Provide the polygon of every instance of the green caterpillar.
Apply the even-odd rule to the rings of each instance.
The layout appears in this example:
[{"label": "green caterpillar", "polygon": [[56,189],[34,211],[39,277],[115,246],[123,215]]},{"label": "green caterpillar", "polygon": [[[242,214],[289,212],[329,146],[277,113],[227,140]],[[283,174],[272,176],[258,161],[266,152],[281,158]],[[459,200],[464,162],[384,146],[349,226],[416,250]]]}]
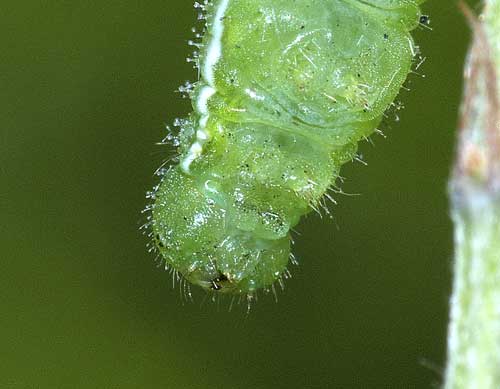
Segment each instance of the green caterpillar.
[{"label": "green caterpillar", "polygon": [[206,32],[202,39],[199,60],[200,78],[190,93],[194,112],[181,122],[181,129],[176,139],[179,150],[179,163],[166,171],[156,192],[152,211],[152,226],[155,243],[167,264],[193,284],[222,293],[251,294],[261,288],[267,289],[284,274],[290,258],[290,231],[305,214],[316,208],[327,191],[335,182],[341,166],[355,156],[358,141],[372,133],[380,122],[384,112],[392,102],[409,73],[416,50],[409,32],[417,26],[421,17],[419,5],[423,0],[218,0],[205,4]]}]

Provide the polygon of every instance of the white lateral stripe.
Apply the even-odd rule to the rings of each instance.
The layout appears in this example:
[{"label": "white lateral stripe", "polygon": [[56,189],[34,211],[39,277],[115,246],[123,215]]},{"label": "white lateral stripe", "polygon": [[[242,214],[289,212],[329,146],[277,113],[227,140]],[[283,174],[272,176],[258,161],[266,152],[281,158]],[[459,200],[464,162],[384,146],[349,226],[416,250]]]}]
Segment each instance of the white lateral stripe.
[{"label": "white lateral stripe", "polygon": [[202,77],[208,85],[202,88],[197,98],[196,107],[200,115],[198,126],[199,127],[196,133],[196,140],[191,146],[186,157],[182,160],[181,165],[182,170],[188,173],[191,164],[197,157],[201,155],[203,148],[203,144],[210,138],[210,134],[205,130],[210,115],[208,107],[208,101],[216,92],[215,85],[214,68],[221,56],[222,52],[222,37],[224,28],[223,19],[229,4],[229,0],[220,0],[213,19],[212,32],[212,38],[209,43],[202,71]]},{"label": "white lateral stripe", "polygon": [[190,147],[188,154],[183,160],[181,163],[181,167],[183,171],[188,172],[189,172],[189,167],[192,162],[201,154],[202,149],[202,145],[197,141]]},{"label": "white lateral stripe", "polygon": [[221,0],[214,16],[212,30],[212,38],[208,46],[205,61],[203,68],[203,76],[209,85],[214,86],[215,82],[214,75],[214,67],[220,58],[222,51],[222,36],[224,28],[223,19],[229,4],[229,0]]},{"label": "white lateral stripe", "polygon": [[213,87],[209,86],[204,86],[206,87],[203,87],[198,96],[197,103],[196,105],[199,112],[203,115],[208,114],[208,100],[214,95],[216,91]]}]

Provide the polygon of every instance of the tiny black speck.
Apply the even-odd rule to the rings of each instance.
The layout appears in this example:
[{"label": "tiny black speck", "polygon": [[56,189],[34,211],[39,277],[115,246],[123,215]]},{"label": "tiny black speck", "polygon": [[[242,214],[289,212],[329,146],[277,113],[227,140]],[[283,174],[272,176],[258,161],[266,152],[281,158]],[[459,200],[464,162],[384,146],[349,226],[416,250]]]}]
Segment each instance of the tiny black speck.
[{"label": "tiny black speck", "polygon": [[421,15],[419,19],[419,21],[420,23],[425,25],[429,24],[430,19],[429,16],[425,15]]}]

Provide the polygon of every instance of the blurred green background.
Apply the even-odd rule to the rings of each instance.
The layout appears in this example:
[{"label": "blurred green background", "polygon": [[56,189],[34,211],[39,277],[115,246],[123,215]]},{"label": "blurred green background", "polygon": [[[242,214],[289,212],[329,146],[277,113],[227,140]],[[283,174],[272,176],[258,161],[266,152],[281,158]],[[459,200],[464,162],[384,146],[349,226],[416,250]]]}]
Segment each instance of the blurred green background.
[{"label": "blurred green background", "polygon": [[451,278],[452,230],[448,215],[446,188],[461,90],[462,65],[469,33],[454,1],[430,0],[423,8],[431,15],[433,31],[421,28],[414,34],[427,60],[419,70],[425,78],[413,74],[399,98],[407,108],[399,112],[399,122],[390,114],[383,127],[387,138],[373,136],[374,146],[364,142],[360,149],[369,166],[356,163],[346,166],[344,190],[361,196],[337,196],[334,221],[311,214],[300,226],[295,251],[300,261],[277,304],[271,296],[262,297],[247,316],[245,304],[228,313],[227,302],[212,304],[196,292],[195,303],[183,303],[168,274],[155,267],[154,257],[144,249],[148,239],[139,233],[146,193],[156,182],[153,172],[165,158],[164,150],[153,144],[165,136],[164,125],[190,111],[189,102],[173,91],[186,80],[195,80],[195,71],[184,60],[191,53],[187,43],[197,15],[189,0],[151,1],[113,0],[88,2],[52,1],[3,2],[0,29],[3,50],[0,61],[0,208],[2,221],[0,225],[0,388],[428,388],[441,384],[444,359],[448,298]]}]

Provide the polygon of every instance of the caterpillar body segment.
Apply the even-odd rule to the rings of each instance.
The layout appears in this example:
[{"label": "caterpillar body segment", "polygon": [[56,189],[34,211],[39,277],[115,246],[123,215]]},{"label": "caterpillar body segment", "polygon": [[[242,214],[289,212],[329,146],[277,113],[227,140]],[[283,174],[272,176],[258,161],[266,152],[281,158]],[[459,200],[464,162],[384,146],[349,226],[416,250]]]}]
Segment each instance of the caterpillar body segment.
[{"label": "caterpillar body segment", "polygon": [[207,6],[207,26],[200,55],[200,78],[191,94],[193,112],[183,123],[179,138],[180,162],[165,174],[157,192],[153,212],[153,230],[157,246],[168,264],[178,271],[190,282],[221,293],[252,294],[258,289],[270,287],[284,273],[290,257],[290,231],[306,213],[317,207],[322,197],[337,179],[341,165],[355,157],[358,141],[370,135],[381,121],[384,112],[393,101],[411,69],[415,51],[410,31],[417,26],[420,17],[419,0],[218,0]]}]

